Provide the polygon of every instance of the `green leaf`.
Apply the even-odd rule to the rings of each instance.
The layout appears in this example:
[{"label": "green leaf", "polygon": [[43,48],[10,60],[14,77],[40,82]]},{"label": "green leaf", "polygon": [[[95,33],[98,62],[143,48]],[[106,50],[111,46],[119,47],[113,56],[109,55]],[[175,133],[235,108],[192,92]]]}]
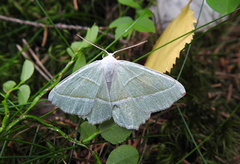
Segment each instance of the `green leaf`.
[{"label": "green leaf", "polygon": [[142,8],[140,4],[133,0],[118,0],[119,3],[125,5],[126,5],[133,8],[137,9],[141,9]]},{"label": "green leaf", "polygon": [[28,60],[25,60],[25,61],[23,65],[21,76],[20,78],[21,82],[24,82],[29,79],[32,75],[34,71],[34,66],[32,62]]},{"label": "green leaf", "polygon": [[16,84],[14,81],[11,80],[6,82],[3,84],[3,91],[6,93],[12,89]]},{"label": "green leaf", "polygon": [[[71,45],[72,49],[76,52],[77,52],[77,50],[80,46],[81,48],[82,42],[83,41],[75,41],[77,42],[73,42]],[[74,54],[70,48],[67,48],[67,53],[72,57]]]},{"label": "green leaf", "polygon": [[[98,32],[98,28],[99,30],[98,26],[93,25],[92,28],[88,29],[87,32],[85,39],[86,39],[91,42],[94,42],[96,40]],[[91,46],[90,44],[84,41],[75,41],[77,42],[73,42],[71,45],[71,47],[76,53],[77,51],[77,56],[81,56],[78,54],[81,49]],[[67,51],[70,56],[73,56],[74,54],[70,48],[67,48]]]},{"label": "green leaf", "polygon": [[[136,10],[136,14],[138,18],[139,17],[144,14],[146,14],[143,16],[147,18],[148,18],[154,15],[153,14],[151,11],[152,10],[146,9],[138,9],[140,10]],[[147,13],[145,13],[145,12],[146,12]]]},{"label": "green leaf", "polygon": [[138,151],[133,146],[127,145],[122,145],[118,147],[111,152],[106,163],[107,164],[137,164],[139,156]]},{"label": "green leaf", "polygon": [[132,130],[124,129],[126,128],[121,127],[114,123],[114,122],[111,118],[111,120],[106,121],[101,124],[100,125],[101,136],[107,141],[113,144],[117,144],[122,142],[126,140],[127,136],[128,138],[132,132]]},{"label": "green leaf", "polygon": [[148,18],[144,17],[137,22],[136,23],[134,26],[134,29],[140,32],[155,32],[155,28],[154,23]]},{"label": "green leaf", "polygon": [[74,72],[81,68],[82,67],[86,65],[86,60],[85,56],[82,52],[78,52],[80,53],[77,53],[77,59],[74,65],[72,73],[73,72]]},{"label": "green leaf", "polygon": [[122,34],[123,37],[125,37],[130,33],[132,32],[133,28],[132,26],[126,33],[126,29],[130,28],[129,27],[132,23],[133,22],[129,23],[123,24],[117,27],[115,31],[115,38],[119,38]]},{"label": "green leaf", "polygon": [[240,2],[240,0],[207,0],[208,5],[214,10],[222,14],[227,14],[232,12],[236,9]]},{"label": "green leaf", "polygon": [[111,28],[116,27],[115,34],[115,38],[119,38],[124,32],[124,37],[131,33],[133,29],[134,29],[140,32],[155,32],[155,28],[154,24],[149,18],[151,15],[152,17],[152,12],[149,10],[145,10],[145,9],[143,10],[137,10],[137,15],[142,16],[140,15],[145,14],[144,17],[137,22],[136,23],[133,27],[126,32],[124,31],[134,22],[133,19],[130,17],[123,17],[119,18],[112,22],[109,26]]},{"label": "green leaf", "polygon": [[91,136],[97,131],[96,126],[93,125],[88,123],[86,120],[85,122],[83,122],[80,126],[80,131],[79,129],[80,133],[81,136],[80,137],[80,140],[82,140],[86,139]]},{"label": "green leaf", "polygon": [[24,84],[25,85],[21,85],[18,89],[18,101],[20,105],[23,104],[24,104],[28,101],[30,94],[30,87],[28,85]]},{"label": "green leaf", "polygon": [[129,29],[126,33],[125,30],[134,22],[132,18],[128,17],[122,17],[120,18],[119,18],[112,22],[109,26],[111,28],[116,27],[115,34],[115,38],[121,37],[120,36],[124,33],[123,37],[124,36],[127,36],[133,29],[134,28]]},{"label": "green leaf", "polygon": [[[98,26],[93,25],[92,28],[87,30],[87,33],[85,39],[86,39],[91,42],[93,43],[96,39],[98,34],[98,30],[99,30]],[[91,46],[90,44],[84,41],[83,42],[83,43],[79,49]]]},{"label": "green leaf", "polygon": [[131,17],[125,16],[127,17],[122,17],[118,18],[112,22],[109,26],[110,28],[117,27],[123,24],[128,24],[133,22],[133,19]]},{"label": "green leaf", "polygon": [[137,22],[136,23],[134,26],[134,29],[140,32],[155,32],[155,26],[153,22],[154,21],[152,21],[148,18],[151,17],[153,15],[151,11],[147,9],[140,9],[142,10],[137,10],[137,16],[139,17],[144,14],[146,14],[141,18],[143,19],[141,19]]}]

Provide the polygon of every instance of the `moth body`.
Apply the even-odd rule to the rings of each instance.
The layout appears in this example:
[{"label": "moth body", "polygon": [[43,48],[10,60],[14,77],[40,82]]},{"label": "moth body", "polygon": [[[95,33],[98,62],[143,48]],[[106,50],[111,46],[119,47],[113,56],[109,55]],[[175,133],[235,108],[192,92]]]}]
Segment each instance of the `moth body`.
[{"label": "moth body", "polygon": [[[152,113],[167,109],[176,101],[185,95],[186,91],[182,84],[171,77],[135,63],[121,60],[117,60],[113,57],[113,53],[108,53],[108,56],[104,57],[102,60],[91,63],[81,68],[63,80],[52,89],[48,98],[52,103],[61,108],[64,112],[78,115],[83,118],[87,118],[88,122],[92,124],[98,124],[103,122],[112,118],[120,126],[130,129],[138,129],[141,124],[145,123]],[[114,52],[115,53],[121,51],[119,50]],[[101,49],[106,52],[108,51]]]},{"label": "moth body", "polygon": [[117,60],[112,56],[114,55],[110,54],[109,55],[105,57],[101,60],[101,64],[103,68],[104,76],[106,80],[109,93],[110,93],[111,86],[112,82],[113,75],[115,71],[114,71],[117,65]]}]

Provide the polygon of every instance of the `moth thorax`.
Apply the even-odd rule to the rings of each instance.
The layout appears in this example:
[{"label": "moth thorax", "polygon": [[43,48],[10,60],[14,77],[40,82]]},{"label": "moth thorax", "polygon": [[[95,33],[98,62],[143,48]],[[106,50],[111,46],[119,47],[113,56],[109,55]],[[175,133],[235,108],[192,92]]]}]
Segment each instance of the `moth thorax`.
[{"label": "moth thorax", "polygon": [[104,58],[103,61],[104,72],[104,76],[106,80],[108,88],[108,91],[110,91],[113,77],[114,75],[115,70],[117,61],[114,57],[110,56],[108,56]]}]

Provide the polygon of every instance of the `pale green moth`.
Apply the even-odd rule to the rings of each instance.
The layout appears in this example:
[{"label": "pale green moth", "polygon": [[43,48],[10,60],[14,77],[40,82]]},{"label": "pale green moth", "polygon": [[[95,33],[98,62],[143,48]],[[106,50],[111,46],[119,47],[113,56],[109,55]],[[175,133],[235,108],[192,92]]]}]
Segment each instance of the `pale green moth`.
[{"label": "pale green moth", "polygon": [[[176,101],[185,95],[185,89],[182,84],[171,77],[135,63],[121,60],[116,60],[112,55],[122,50],[115,51],[114,53],[109,53],[105,50],[97,47],[108,54],[107,56],[102,59],[91,63],[81,68],[66,78],[53,88],[49,95],[48,99],[54,104],[63,110],[64,112],[78,115],[83,118],[87,118],[88,122],[92,124],[98,124],[110,119],[112,117],[115,122],[120,126],[129,129],[138,129],[140,125],[146,122],[146,120],[150,118],[151,113],[163,110],[168,108]],[[89,42],[80,36],[79,37],[96,47],[94,44]]]}]

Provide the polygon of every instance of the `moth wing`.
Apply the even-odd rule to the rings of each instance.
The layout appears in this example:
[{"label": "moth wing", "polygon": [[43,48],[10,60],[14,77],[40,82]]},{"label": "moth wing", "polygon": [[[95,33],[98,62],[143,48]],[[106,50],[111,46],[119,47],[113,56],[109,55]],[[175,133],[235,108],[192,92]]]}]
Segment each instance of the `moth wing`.
[{"label": "moth wing", "polygon": [[[97,61],[92,63],[85,66],[77,71],[66,78],[56,86],[51,91],[48,98],[54,104],[60,108],[66,113],[75,114],[83,117],[88,116],[92,121],[95,116],[90,114],[94,107],[104,105],[109,111],[111,108],[110,103],[109,94],[100,94],[103,92],[107,93],[107,88],[102,88],[100,87],[105,86],[103,78],[103,71],[101,65],[101,61]],[[99,122],[100,118],[96,118],[99,120],[96,122]]]},{"label": "moth wing", "polygon": [[[114,121],[118,123],[121,126],[123,126],[129,129],[136,129],[149,118],[151,113],[166,109],[170,107],[173,103],[185,95],[185,90],[181,83],[169,76],[147,68],[138,64],[133,63],[125,61],[118,61],[118,65],[116,69],[114,77],[110,94],[110,98],[113,106],[113,113],[112,113]],[[121,91],[118,91],[120,87]]]},{"label": "moth wing", "polygon": [[89,123],[94,124],[102,123],[102,122],[111,118],[112,116],[112,106],[111,106],[109,94],[106,81],[104,77],[100,79],[101,81],[98,92],[97,93],[96,97],[94,100],[94,101],[91,112],[88,114],[83,117],[86,118],[87,118]]}]

